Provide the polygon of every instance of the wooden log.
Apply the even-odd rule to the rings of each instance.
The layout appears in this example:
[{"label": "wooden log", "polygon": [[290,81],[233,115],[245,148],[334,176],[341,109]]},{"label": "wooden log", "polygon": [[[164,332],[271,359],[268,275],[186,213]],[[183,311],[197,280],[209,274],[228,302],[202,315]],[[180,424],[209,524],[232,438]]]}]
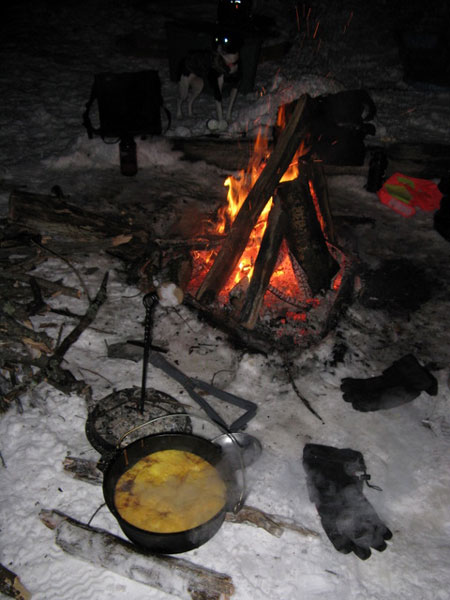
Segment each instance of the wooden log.
[{"label": "wooden log", "polygon": [[268,285],[277,261],[280,248],[283,239],[286,232],[286,214],[282,209],[280,200],[275,196],[268,218],[267,226],[263,236],[258,254],[256,259],[253,273],[246,294],[240,317],[241,324],[249,329],[253,329],[256,324]]},{"label": "wooden log", "polygon": [[303,95],[297,102],[291,118],[282,132],[276,147],[270,156],[265,167],[241,207],[233,223],[230,231],[211,267],[197,293],[197,299],[207,303],[212,301],[228,279],[236,266],[247,244],[250,235],[260,214],[289,165],[301,142],[306,137],[308,123],[307,116],[312,100],[308,95]]},{"label": "wooden log", "polygon": [[4,594],[8,597],[18,600],[31,600],[31,593],[25,588],[16,574],[0,564],[0,596]]},{"label": "wooden log", "polygon": [[32,275],[11,271],[3,271],[0,275],[0,280],[8,280],[12,286],[16,282],[20,282],[29,284],[33,280],[35,281],[46,295],[65,295],[70,297],[79,298],[81,297],[81,291],[75,288],[66,286],[59,282],[55,282]]},{"label": "wooden log", "polygon": [[[145,233],[137,227],[132,227],[125,220],[112,215],[104,216],[100,214],[84,210],[55,196],[31,193],[22,191],[13,191],[9,199],[9,220],[43,236],[51,236],[64,241],[93,242],[107,239],[107,247],[114,247],[121,243],[125,243],[135,236],[146,237]],[[126,236],[117,240],[117,236]]]},{"label": "wooden log", "polygon": [[56,530],[56,544],[66,552],[72,556],[107,569],[120,575],[171,594],[182,600],[228,600],[233,594],[235,590],[232,580],[229,576],[198,565],[185,559],[155,555],[140,549],[128,542],[104,530],[84,524],[59,511],[42,510],[40,514],[41,521],[49,528]]},{"label": "wooden log", "polygon": [[450,175],[450,145],[431,143],[406,144],[400,143],[389,145],[385,147],[388,159],[388,167],[386,173],[386,178],[396,172],[400,172],[411,176],[428,179],[440,178]]},{"label": "wooden log", "polygon": [[322,218],[321,226],[325,237],[328,242],[335,244],[336,242],[333,220],[325,172],[322,162],[314,161],[299,161],[299,169],[306,168],[307,170],[310,187],[310,192],[315,203],[317,202]]},{"label": "wooden log", "polygon": [[321,228],[310,192],[308,174],[305,170],[299,172],[299,177],[295,180],[280,184],[278,191],[284,209],[287,215],[287,232],[286,239],[291,253],[305,273],[313,296],[317,295],[321,290],[328,289],[332,278],[338,270],[339,266],[329,252]]},{"label": "wooden log", "polygon": [[[398,143],[384,146],[388,157],[387,177],[398,171],[412,176],[430,179],[442,177],[450,172],[450,146],[441,144],[411,144]],[[254,140],[223,140],[209,136],[198,138],[177,138],[172,141],[174,149],[182,151],[186,159],[193,162],[198,161],[203,161],[229,171],[235,171],[246,168],[254,146]],[[326,175],[344,175],[367,176],[368,165],[329,165],[322,163]],[[379,147],[371,146],[369,139],[366,147],[368,152]],[[269,140],[269,150],[273,144]]]},{"label": "wooden log", "polygon": [[234,171],[246,168],[250,160],[254,147],[255,140],[222,140],[210,136],[199,138],[176,138],[171,140],[172,146],[174,150],[182,151],[186,159],[192,162],[203,161],[228,171]]}]

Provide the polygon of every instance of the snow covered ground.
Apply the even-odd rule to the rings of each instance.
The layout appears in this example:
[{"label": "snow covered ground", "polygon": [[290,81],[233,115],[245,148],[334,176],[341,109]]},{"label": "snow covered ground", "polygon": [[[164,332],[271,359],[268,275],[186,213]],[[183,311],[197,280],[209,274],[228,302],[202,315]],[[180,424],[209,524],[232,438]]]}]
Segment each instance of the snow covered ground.
[{"label": "snow covered ground", "polygon": [[[287,378],[281,358],[234,350],[221,333],[200,322],[185,306],[174,310],[158,307],[154,337],[186,373],[208,380],[222,370],[221,386],[258,404],[258,412],[247,430],[262,441],[263,455],[249,470],[250,488],[247,502],[263,510],[288,517],[321,534],[310,537],[287,531],[279,539],[260,529],[227,522],[207,544],[182,556],[186,559],[232,576],[236,600],[387,600],[447,600],[449,596],[450,527],[448,454],[450,445],[450,420],[448,414],[450,362],[448,302],[450,274],[449,245],[433,228],[432,214],[420,211],[408,220],[389,210],[365,189],[363,176],[329,177],[331,203],[343,243],[352,239],[364,266],[376,270],[384,260],[406,259],[425,272],[431,296],[417,311],[370,309],[357,297],[334,331],[318,345],[299,355],[294,364],[296,385],[325,421],[324,425],[302,405]],[[170,218],[180,207],[195,203],[198,187],[214,190],[214,202],[219,198],[226,173],[205,163],[187,164],[164,137],[138,143],[139,172],[133,179],[120,176],[117,146],[87,139],[80,120],[95,72],[158,68],[167,105],[174,112],[176,85],[169,80],[167,58],[151,51],[123,54],[116,40],[134,31],[164,47],[164,20],[187,9],[184,2],[89,2],[18,2],[9,7],[2,25],[0,89],[0,208],[5,218],[10,191],[17,188],[45,194],[56,184],[79,206],[140,204],[150,211],[155,206]],[[86,523],[103,502],[101,488],[73,480],[63,470],[62,462],[67,454],[95,460],[99,457],[83,433],[88,409],[84,398],[42,384],[22,395],[23,413],[15,405],[0,419],[0,505],[1,525],[0,562],[18,574],[35,600],[136,600],[144,598],[166,600],[174,597],[70,557],[55,545],[54,536],[38,519],[41,508],[57,508]],[[373,2],[370,12],[362,2],[312,3],[311,23],[321,22],[315,39],[296,34],[292,2],[260,3],[276,20],[280,39],[293,41],[291,52],[282,59],[259,64],[255,92],[238,98],[234,118],[225,136],[252,135],[261,122],[271,124],[278,105],[304,93],[319,94],[363,86],[369,89],[378,107],[376,141],[427,142],[450,143],[449,89],[406,85],[389,27],[404,16],[402,3]],[[362,452],[373,481],[382,491],[366,488],[364,493],[393,534],[387,549],[363,562],[353,555],[339,554],[328,541],[313,505],[309,502],[301,460],[304,444],[310,442],[353,448]],[[121,263],[102,253],[85,255],[76,265],[93,296],[106,270],[110,272],[107,300],[95,321],[66,355],[66,368],[91,386],[96,402],[115,390],[140,385],[142,363],[106,358],[106,345],[143,337],[142,293],[125,283]],[[435,397],[423,393],[410,404],[384,411],[362,414],[343,401],[339,383],[343,377],[369,377],[378,374],[395,360],[410,352],[431,369],[440,387]],[[206,122],[213,114],[212,98],[200,97],[195,118],[174,121],[168,136],[206,134]],[[40,265],[38,273],[69,285],[80,286],[68,264],[53,258]],[[177,384],[151,369],[148,384],[188,403]],[[63,318],[46,314],[33,318],[33,325],[55,337]],[[154,177],[186,183],[164,198],[164,206],[153,189]],[[88,306],[84,293],[80,299],[55,297],[50,304],[82,314]],[[103,506],[91,524],[122,535],[112,516]],[[189,2],[189,15],[212,15],[215,3]],[[335,361],[337,347],[348,348],[340,362]]]}]

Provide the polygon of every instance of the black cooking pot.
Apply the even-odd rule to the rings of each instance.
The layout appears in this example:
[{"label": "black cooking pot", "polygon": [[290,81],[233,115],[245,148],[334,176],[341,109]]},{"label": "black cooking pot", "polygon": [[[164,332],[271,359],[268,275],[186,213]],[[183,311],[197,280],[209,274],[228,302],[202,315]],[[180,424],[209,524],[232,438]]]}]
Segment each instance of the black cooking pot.
[{"label": "black cooking pot", "polygon": [[[119,449],[109,462],[104,472],[103,491],[106,504],[117,520],[124,533],[132,542],[154,553],[172,554],[184,552],[198,547],[206,542],[216,534],[224,520],[226,511],[234,508],[239,491],[239,487],[232,467],[224,457],[221,447],[206,439],[192,434],[182,433],[158,433],[135,441],[123,448]],[[116,508],[114,501],[114,496],[116,485],[121,475],[141,459],[152,453],[168,449],[186,451],[195,454],[206,460],[217,469],[227,487],[227,498],[224,506],[216,515],[206,522],[192,529],[180,532],[170,533],[157,533],[144,530],[132,525],[122,518]]]}]

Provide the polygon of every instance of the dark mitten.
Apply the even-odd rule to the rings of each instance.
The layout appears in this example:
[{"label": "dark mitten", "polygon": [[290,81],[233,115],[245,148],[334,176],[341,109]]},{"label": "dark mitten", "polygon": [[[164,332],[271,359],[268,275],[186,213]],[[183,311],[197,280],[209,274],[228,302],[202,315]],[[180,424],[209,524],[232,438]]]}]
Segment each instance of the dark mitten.
[{"label": "dark mitten", "polygon": [[385,540],[392,538],[392,533],[384,524],[362,493],[363,483],[369,479],[362,454],[352,449],[340,449],[324,445],[306,444],[303,454],[303,465],[306,473],[310,500],[316,505],[325,533],[338,551],[345,554],[353,552],[361,559],[365,560],[371,556],[371,547],[381,552],[387,548]]},{"label": "dark mitten", "polygon": [[450,241],[450,196],[447,191],[447,195],[443,196],[440,203],[440,207],[435,213],[433,218],[434,222],[434,227],[437,232],[441,235],[448,241]]},{"label": "dark mitten", "polygon": [[409,354],[395,362],[379,376],[365,379],[344,378],[341,383],[341,389],[344,393],[343,397],[346,402],[350,402],[355,409],[364,412],[393,408],[414,400],[423,390],[430,395],[436,395],[438,388],[437,380],[426,368],[422,367],[413,355]]}]

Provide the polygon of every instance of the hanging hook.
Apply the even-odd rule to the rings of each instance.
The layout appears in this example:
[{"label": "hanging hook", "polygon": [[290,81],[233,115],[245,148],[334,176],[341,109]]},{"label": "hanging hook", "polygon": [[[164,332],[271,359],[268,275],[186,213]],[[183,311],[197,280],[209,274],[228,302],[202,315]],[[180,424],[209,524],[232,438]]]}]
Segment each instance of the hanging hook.
[{"label": "hanging hook", "polygon": [[152,340],[153,316],[158,300],[158,295],[154,292],[150,292],[144,296],[143,303],[146,311],[145,315],[144,344],[143,363],[140,401],[138,407],[139,412],[143,415],[146,392],[146,386],[149,356]]}]

